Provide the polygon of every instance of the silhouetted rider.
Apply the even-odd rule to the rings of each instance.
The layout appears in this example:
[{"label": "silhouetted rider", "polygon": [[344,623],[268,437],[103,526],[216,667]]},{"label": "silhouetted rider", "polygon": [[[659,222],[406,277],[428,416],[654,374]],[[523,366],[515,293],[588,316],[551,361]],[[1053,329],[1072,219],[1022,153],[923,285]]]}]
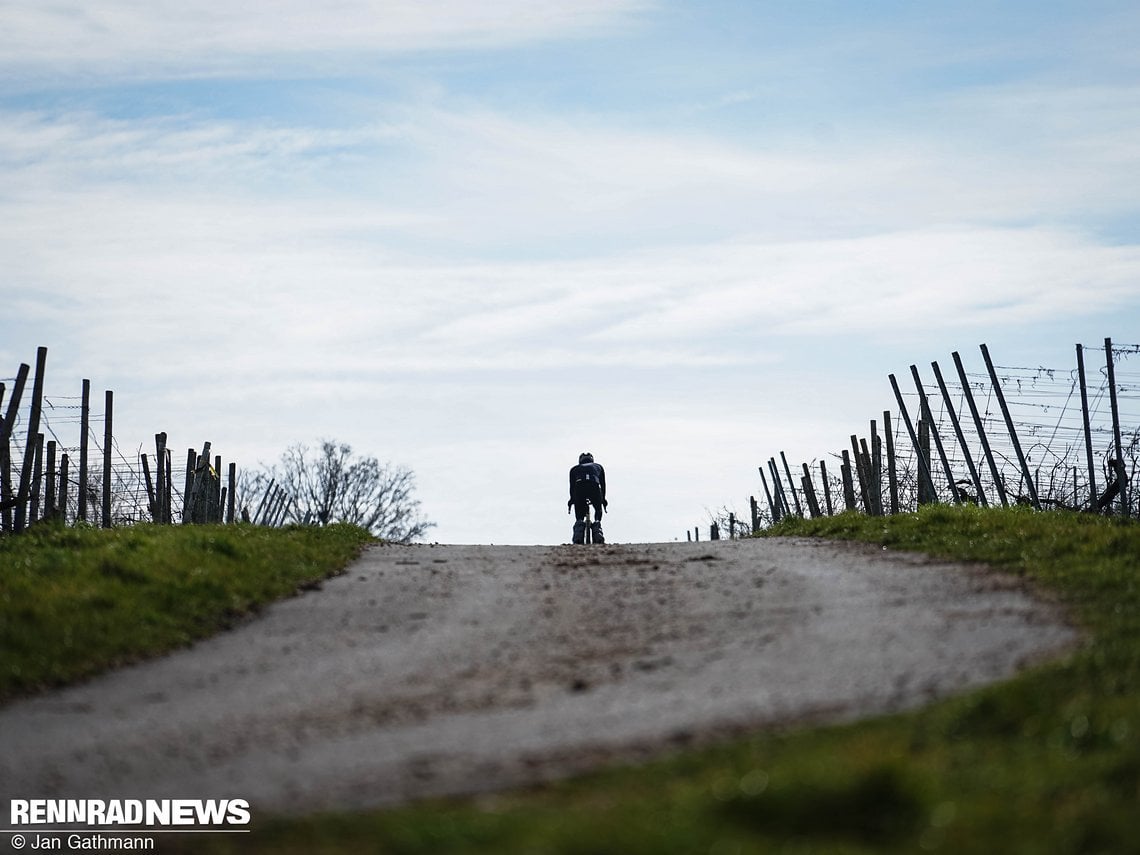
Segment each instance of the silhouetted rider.
[{"label": "silhouetted rider", "polygon": [[589,507],[593,504],[594,512],[594,521],[591,527],[594,543],[604,543],[604,538],[601,527],[603,508],[607,508],[605,471],[601,465],[595,462],[591,453],[585,452],[579,455],[579,463],[569,470],[569,483],[570,497],[567,508],[573,507],[576,521],[573,532],[573,542],[577,544],[584,543],[586,526],[589,522]]}]

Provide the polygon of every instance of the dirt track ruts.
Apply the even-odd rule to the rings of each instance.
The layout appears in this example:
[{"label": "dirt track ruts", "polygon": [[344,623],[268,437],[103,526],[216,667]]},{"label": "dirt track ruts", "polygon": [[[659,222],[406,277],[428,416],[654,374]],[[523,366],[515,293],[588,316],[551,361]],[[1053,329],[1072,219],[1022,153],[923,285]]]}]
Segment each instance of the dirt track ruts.
[{"label": "dirt track ruts", "polygon": [[255,812],[358,808],[435,795],[473,793],[565,775],[614,759],[635,759],[678,745],[774,723],[841,720],[908,707],[1015,673],[1020,666],[1066,649],[1077,637],[1054,608],[1030,596],[1020,584],[993,574],[860,546],[793,540],[583,547],[387,546],[371,548],[344,574],[303,595],[275,605],[239,628],[161,659],[120,670],[75,687],[10,704],[0,711],[0,799],[42,797],[117,798],[247,798]]}]

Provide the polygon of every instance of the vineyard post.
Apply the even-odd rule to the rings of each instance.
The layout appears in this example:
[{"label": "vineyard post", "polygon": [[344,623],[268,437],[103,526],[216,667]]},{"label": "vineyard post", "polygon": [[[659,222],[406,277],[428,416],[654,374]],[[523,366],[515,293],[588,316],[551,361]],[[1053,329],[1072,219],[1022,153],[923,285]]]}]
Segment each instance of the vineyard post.
[{"label": "vineyard post", "polygon": [[[1118,471],[1122,477],[1125,472],[1119,412],[1118,406],[1111,338],[1105,338],[1106,363],[1113,428],[1115,459],[1119,462]],[[1120,486],[1119,501],[1121,512],[1121,517],[1129,517],[1130,502],[1128,482],[1124,481]]]},{"label": "vineyard post", "polygon": [[899,513],[898,494],[898,483],[891,415],[890,411],[886,409],[883,413],[884,433],[887,459],[888,475],[888,483],[890,499],[890,513],[894,515]]},{"label": "vineyard post", "polygon": [[841,472],[845,504],[847,510],[856,510],[856,505],[850,456],[848,451],[845,448],[842,452],[842,459]]},{"label": "vineyard post", "polygon": [[88,514],[88,483],[89,449],[90,393],[91,384],[89,379],[82,379],[80,452],[78,482],[78,495],[77,520],[86,522]]},{"label": "vineyard post", "polygon": [[962,500],[955,486],[955,480],[929,404],[929,400],[916,365],[911,364],[910,368],[919,395],[923,417],[929,422],[930,432],[935,444],[942,465],[949,489],[950,489],[955,503],[960,504]]},{"label": "vineyard post", "polygon": [[829,483],[825,461],[821,459],[820,461],[821,481],[823,485],[826,512],[829,517],[833,515],[833,508]]},{"label": "vineyard post", "polygon": [[168,469],[168,455],[166,447],[167,436],[165,432],[160,432],[155,434],[156,460],[156,516],[155,521],[160,524],[166,524],[170,522],[169,510]]},{"label": "vineyard post", "polygon": [[[1097,504],[1098,494],[1096,484],[1096,472],[1092,440],[1083,348],[1082,344],[1077,344],[1076,349],[1078,376],[1081,398],[1083,427],[1089,483],[1089,508],[1095,510]],[[1074,505],[1078,504],[1075,497]]]},{"label": "vineyard post", "polygon": [[28,524],[34,524],[40,519],[41,484],[43,476],[44,444],[44,435],[40,432],[36,437],[33,461],[33,466],[28,501]]},{"label": "vineyard post", "polygon": [[113,391],[105,390],[104,430],[102,498],[102,507],[101,524],[103,528],[111,528],[111,492],[113,425]]},{"label": "vineyard post", "polygon": [[1023,481],[1027,488],[1032,506],[1037,510],[1041,510],[1035,486],[1008,407],[994,366],[986,345],[982,344],[980,348],[990,376],[996,398],[1003,415],[1020,467]]},{"label": "vineyard post", "polygon": [[151,514],[152,521],[156,524],[160,522],[160,511],[154,481],[153,483],[147,454],[143,453],[140,457],[148,499],[148,507]]},{"label": "vineyard post", "polygon": [[7,413],[0,425],[0,503],[2,510],[0,517],[0,524],[7,533],[13,530],[12,499],[13,501],[11,474],[11,452],[10,439],[16,422],[16,418],[30,368],[27,364],[21,363],[7,408]]},{"label": "vineyard post", "polygon": [[66,525],[68,510],[69,458],[67,453],[62,453],[60,462],[59,483],[59,516]]},{"label": "vineyard post", "polygon": [[915,449],[919,467],[919,492],[921,496],[928,489],[930,495],[934,496],[934,488],[928,458],[921,453],[919,439],[913,423],[907,410],[900,390],[895,375],[890,373],[889,378],[899,409],[913,446]]},{"label": "vineyard post", "polygon": [[772,493],[769,488],[764,472],[764,466],[758,468],[767,501],[772,515],[772,519],[774,523],[780,521],[781,517],[780,509],[773,499]]},{"label": "vineyard post", "polygon": [[974,486],[977,492],[979,504],[984,507],[989,505],[982,489],[980,477],[971,454],[954,407],[946,384],[938,364],[935,360],[931,364],[950,419]]},{"label": "vineyard post", "polygon": [[57,444],[55,439],[47,442],[46,469],[44,500],[44,507],[43,518],[52,519],[56,516],[57,504],[56,490],[58,473],[57,468]]},{"label": "vineyard post", "polygon": [[781,517],[790,515],[791,511],[784,492],[777,464],[774,457],[769,459],[769,470],[773,480],[773,488],[777,502],[780,507],[781,513]]},{"label": "vineyard post", "polygon": [[47,347],[39,347],[37,351],[36,368],[30,405],[30,413],[25,452],[18,491],[13,530],[18,533],[23,531],[27,522],[27,503],[30,491],[32,471],[39,430],[46,365]]},{"label": "vineyard post", "polygon": [[230,462],[228,469],[228,505],[226,515],[226,524],[233,524],[235,520],[236,498],[236,463]]},{"label": "vineyard post", "polygon": [[972,415],[989,469],[1003,507],[1008,507],[1008,499],[1004,483],[999,473],[988,439],[983,422],[972,394],[967,376],[959,353],[956,351],[951,354],[962,386],[963,393]]},{"label": "vineyard post", "polygon": [[787,459],[785,453],[781,450],[780,455],[787,478],[789,487],[795,507],[796,516],[803,517],[803,512],[802,508]]}]

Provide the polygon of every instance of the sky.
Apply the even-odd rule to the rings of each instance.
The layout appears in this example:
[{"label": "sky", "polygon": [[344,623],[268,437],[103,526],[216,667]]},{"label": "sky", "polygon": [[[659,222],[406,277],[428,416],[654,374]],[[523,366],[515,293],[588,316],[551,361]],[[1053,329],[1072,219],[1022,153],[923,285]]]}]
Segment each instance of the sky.
[{"label": "sky", "polygon": [[978,369],[982,342],[1002,365],[1071,367],[1074,343],[1140,342],[1140,6],[1132,2],[915,2],[607,0],[277,0],[273,2],[0,0],[0,378],[49,347],[48,392],[77,395],[81,377],[115,393],[115,434],[120,449],[145,451],[161,429],[176,449],[212,441],[214,452],[247,468],[275,462],[287,445],[330,438],[415,471],[418,496],[438,542],[559,543],[569,539],[566,472],[585,449],[606,467],[609,484],[608,538],[619,543],[676,540],[724,506],[746,515],[749,495],[762,495],[756,467],[783,450],[794,464],[836,452],[894,402],[886,376],[959,352]]}]

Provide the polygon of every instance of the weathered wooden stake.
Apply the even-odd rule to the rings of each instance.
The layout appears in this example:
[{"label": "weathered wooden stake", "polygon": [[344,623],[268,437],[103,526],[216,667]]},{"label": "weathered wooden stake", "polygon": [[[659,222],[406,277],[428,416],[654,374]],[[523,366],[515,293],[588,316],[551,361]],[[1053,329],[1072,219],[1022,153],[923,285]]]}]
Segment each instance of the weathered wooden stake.
[{"label": "weathered wooden stake", "polygon": [[763,466],[758,467],[764,491],[771,513],[773,522],[779,522],[781,518],[781,510],[777,502],[773,500],[773,495],[769,488],[765,475]]},{"label": "weathered wooden stake", "polygon": [[[918,454],[923,464],[930,472],[930,423],[924,418],[919,419],[919,441]],[[919,481],[919,490],[918,501],[919,505],[933,505],[938,501],[938,495],[935,491],[933,482]]]},{"label": "weathered wooden stake", "polygon": [[991,379],[995,395],[1004,418],[1020,467],[1023,481],[1029,494],[1031,504],[1036,510],[1040,510],[1040,504],[1027,461],[1018,438],[1016,430],[1002,391],[1001,386],[986,345],[982,344],[980,348]]},{"label": "weathered wooden stake", "polygon": [[155,434],[156,462],[156,507],[155,522],[161,524],[170,524],[169,508],[170,500],[168,485],[168,454],[166,446],[167,435],[164,431]]},{"label": "weathered wooden stake", "polygon": [[890,411],[884,411],[883,416],[888,475],[888,485],[890,504],[890,512],[893,516],[899,513],[898,481],[892,421]]},{"label": "weathered wooden stake", "polygon": [[802,508],[788,462],[785,453],[781,450],[780,455],[787,478],[789,488],[795,507],[796,516],[803,517],[803,512]]},{"label": "weathered wooden stake", "polygon": [[821,459],[820,462],[821,480],[823,487],[825,501],[825,505],[827,516],[832,516],[834,512],[832,503],[830,487],[825,461]]},{"label": "weathered wooden stake", "polygon": [[[1115,458],[1119,463],[1117,467],[1118,476],[1126,473],[1122,444],[1120,421],[1111,338],[1105,338],[1106,364],[1113,426]],[[1119,492],[1119,501],[1121,516],[1127,518],[1130,514],[1130,492],[1128,483],[1125,479]]]},{"label": "weathered wooden stake", "polygon": [[28,499],[28,524],[35,524],[40,519],[40,508],[41,486],[43,475],[44,441],[44,434],[37,434],[36,439],[33,458],[33,466],[30,489]]},{"label": "weathered wooden stake", "polygon": [[850,455],[847,450],[842,450],[842,456],[841,475],[842,479],[845,505],[847,510],[856,510],[856,504]]},{"label": "weathered wooden stake", "polygon": [[13,530],[18,533],[23,531],[27,524],[28,514],[27,502],[30,496],[32,472],[36,450],[42,404],[43,390],[46,367],[47,347],[39,347],[37,351],[36,372],[34,376],[28,428],[24,459],[16,502]]},{"label": "weathered wooden stake", "polygon": [[90,393],[90,380],[85,378],[82,382],[80,451],[78,480],[77,517],[78,521],[86,521],[88,517],[88,495],[89,449]]},{"label": "weathered wooden stake", "polygon": [[113,425],[113,394],[112,390],[105,390],[103,469],[102,522],[102,528],[111,528],[111,500]]},{"label": "weathered wooden stake", "polygon": [[160,522],[160,511],[154,483],[153,484],[147,455],[144,453],[140,456],[144,477],[145,487],[147,491],[148,499],[148,509],[151,515],[152,521],[156,523]]},{"label": "weathered wooden stake", "polygon": [[929,464],[929,456],[924,457],[920,450],[919,438],[909,414],[894,374],[890,374],[889,378],[900,412],[914,448],[915,448],[919,471],[918,476],[918,493],[920,498],[924,496],[927,489],[931,497],[935,495],[933,482]]},{"label": "weathered wooden stake", "polygon": [[[978,501],[981,506],[988,506],[988,501],[983,490],[979,475],[955,410],[946,384],[938,363],[935,361],[931,363],[943,400],[965,460],[970,476],[978,497]],[[951,484],[952,488],[957,495],[957,484]]]},{"label": "weathered wooden stake", "polygon": [[233,524],[235,521],[236,499],[236,463],[230,462],[228,472],[228,504],[226,516],[226,524]]},{"label": "weathered wooden stake", "polygon": [[[1089,502],[1089,509],[1095,511],[1099,496],[1096,485],[1096,471],[1091,432],[1089,407],[1083,349],[1082,344],[1076,344],[1076,350],[1079,386],[1081,395],[1082,416],[1088,474]],[[1075,493],[1074,498],[1074,507],[1081,506]]]},{"label": "weathered wooden stake", "polygon": [[13,531],[13,511],[16,499],[13,493],[11,462],[11,451],[10,440],[15,427],[19,407],[30,369],[27,364],[21,363],[11,395],[8,401],[6,414],[0,422],[0,524],[5,532]]},{"label": "weathered wooden stake", "polygon": [[58,507],[60,519],[66,524],[67,520],[69,500],[69,457],[67,453],[62,453],[60,462]]},{"label": "weathered wooden stake", "polygon": [[936,424],[922,381],[916,366],[912,364],[910,368],[920,399],[923,416],[929,424],[930,434],[933,439],[947,481],[948,487],[951,491],[954,502],[960,504],[962,500],[958,492],[955,488],[955,479]]},{"label": "weathered wooden stake", "polygon": [[750,496],[751,529],[752,533],[755,534],[760,530],[759,523],[758,503],[754,496]]},{"label": "weathered wooden stake", "polygon": [[959,353],[955,351],[952,356],[962,387],[964,397],[967,401],[991,476],[993,480],[1003,507],[1008,506],[1008,498],[1004,482],[997,468],[996,461],[989,443],[984,424],[971,391],[969,381]]},{"label": "weathered wooden stake", "polygon": [[784,493],[781,476],[775,458],[770,458],[769,465],[770,470],[773,480],[773,487],[776,497],[781,509],[781,515],[784,516],[791,514],[790,506]]},{"label": "weathered wooden stake", "polygon": [[44,510],[43,517],[49,520],[55,518],[57,509],[56,493],[58,472],[57,471],[57,444],[55,440],[47,441],[46,468],[44,499]]},{"label": "weathered wooden stake", "polygon": [[855,435],[850,435],[854,465],[854,472],[858,482],[859,491],[858,496],[863,505],[864,512],[869,515],[875,515],[869,496],[869,475],[864,458],[860,450],[859,438]]}]

